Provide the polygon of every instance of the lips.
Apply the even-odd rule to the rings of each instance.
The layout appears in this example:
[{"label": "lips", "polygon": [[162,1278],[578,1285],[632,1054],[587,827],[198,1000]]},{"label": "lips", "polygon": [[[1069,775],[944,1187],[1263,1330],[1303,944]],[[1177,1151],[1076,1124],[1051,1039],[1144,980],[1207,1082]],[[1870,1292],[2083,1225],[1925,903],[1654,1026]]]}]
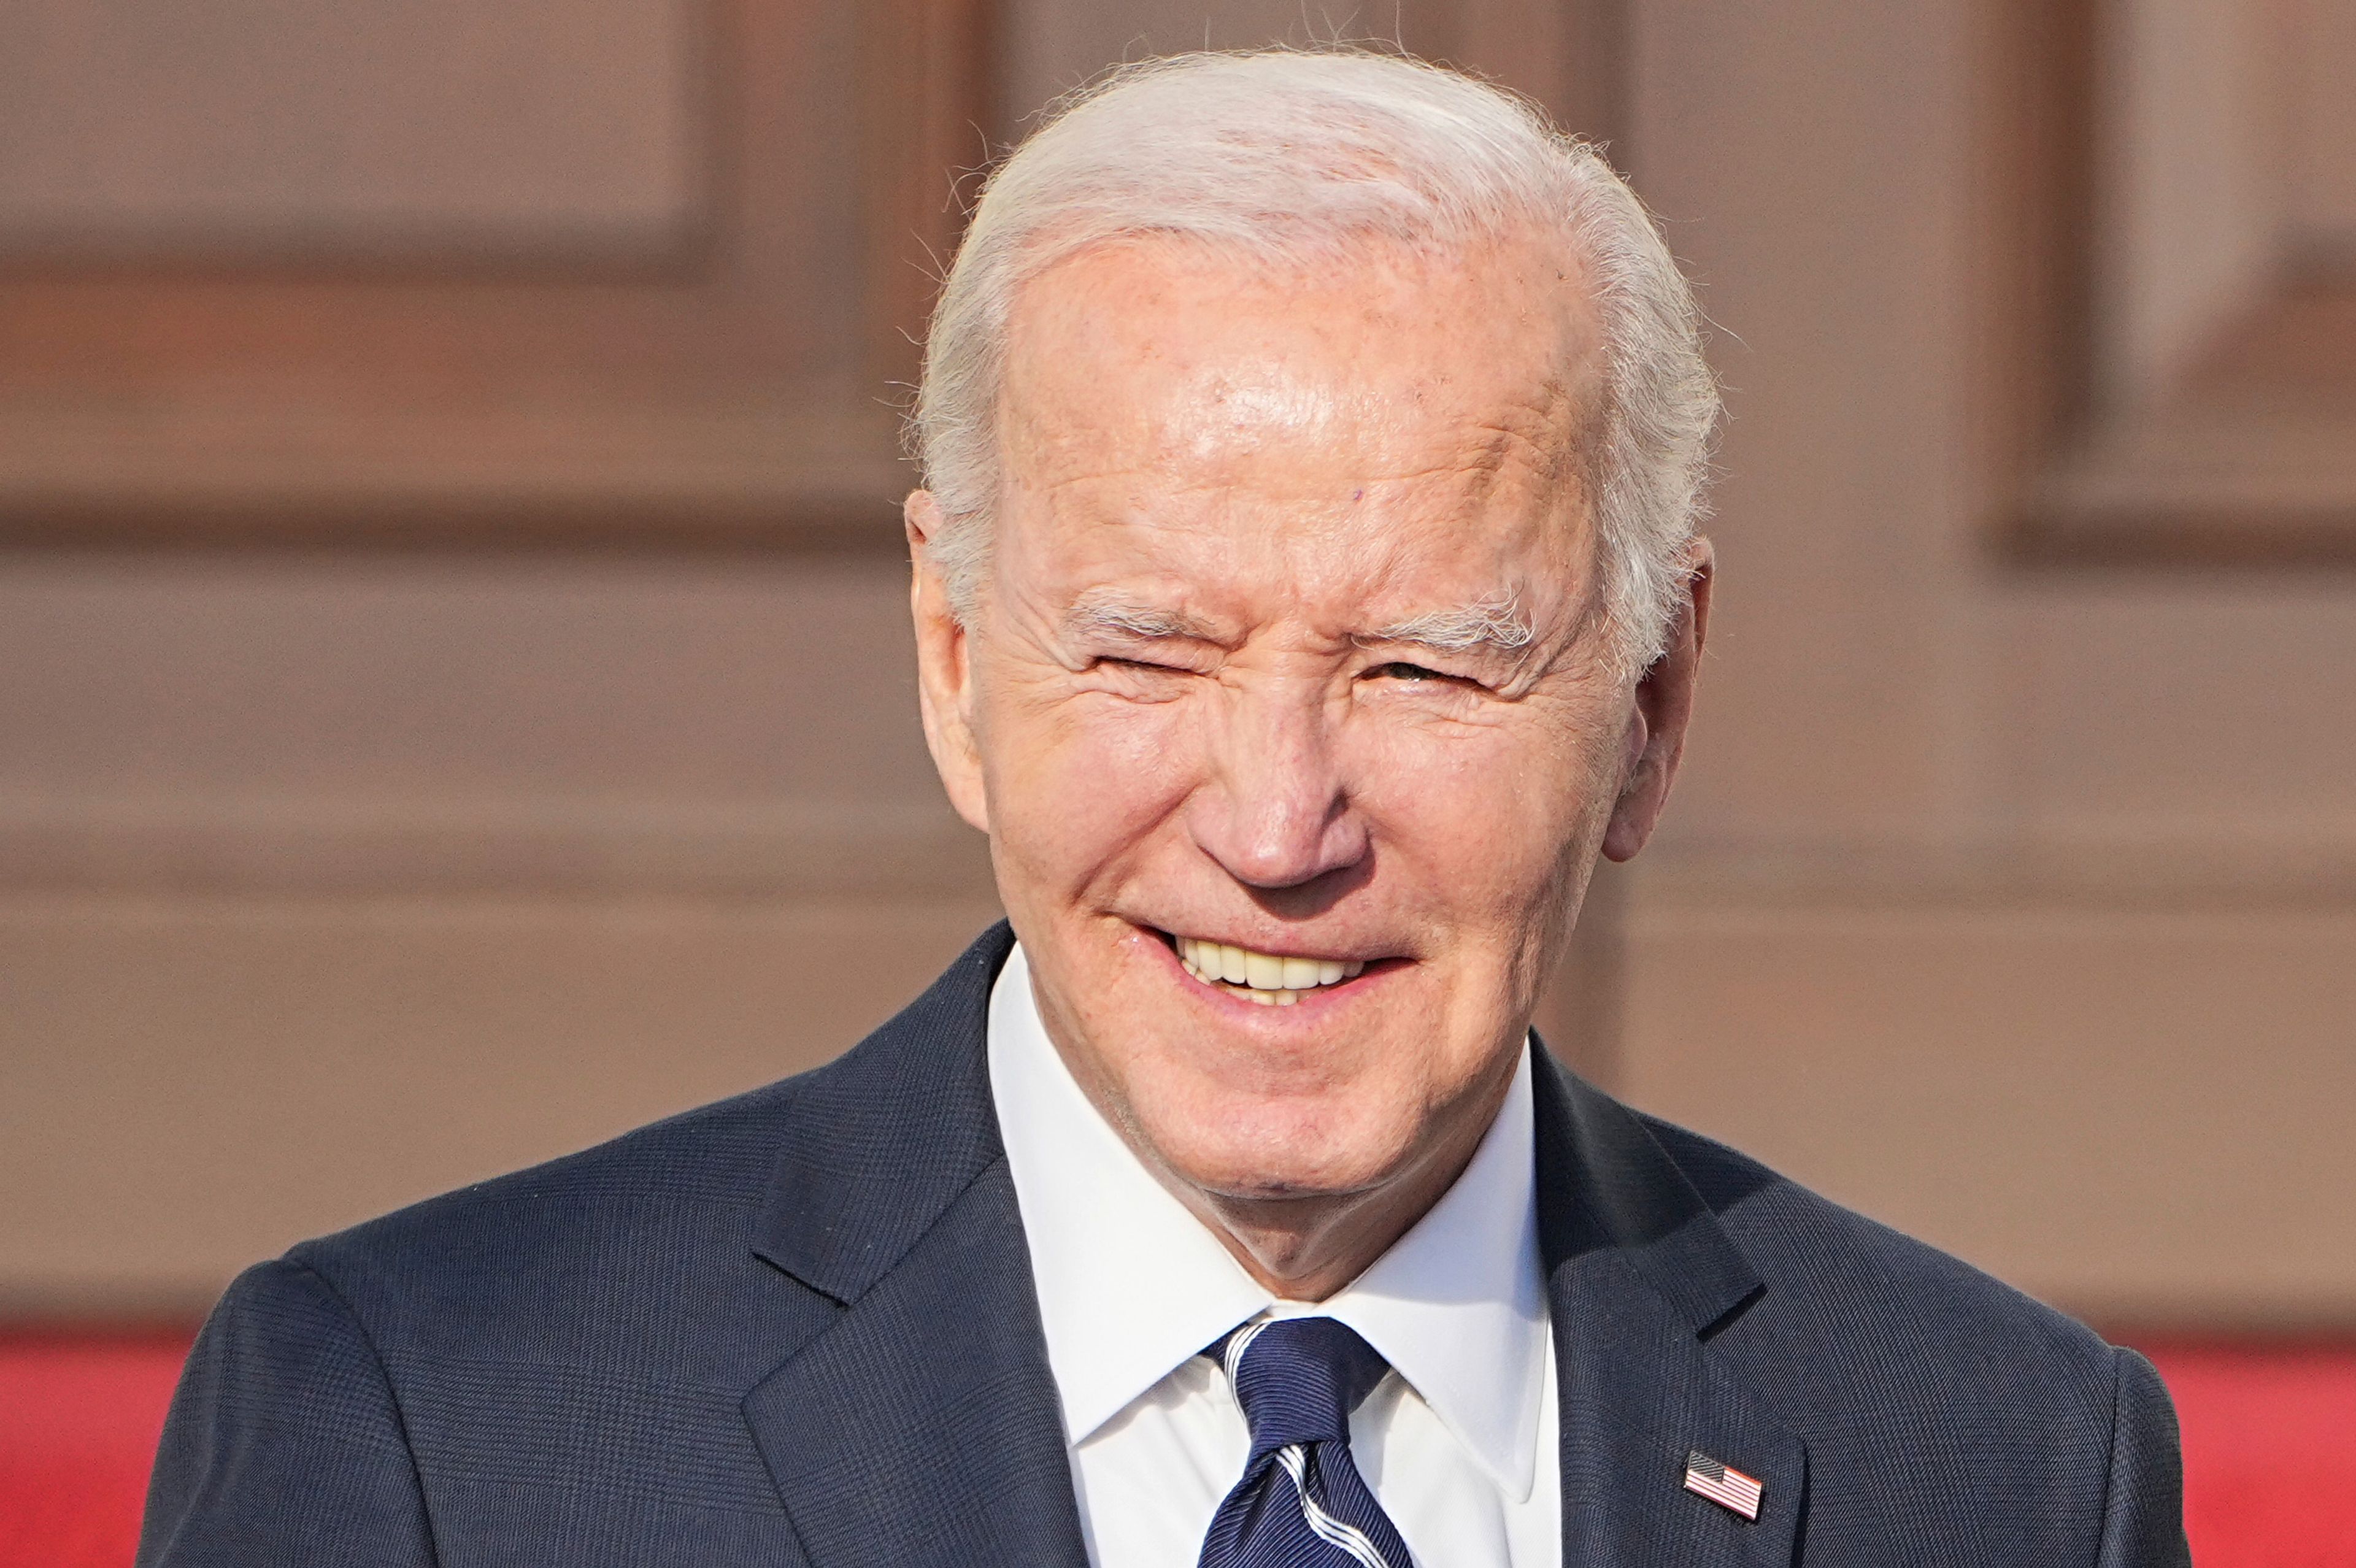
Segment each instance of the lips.
[{"label": "lips", "polygon": [[1262,1006],[1295,1005],[1301,994],[1354,978],[1367,966],[1362,960],[1271,955],[1202,938],[1176,935],[1173,939],[1183,966],[1196,979]]}]

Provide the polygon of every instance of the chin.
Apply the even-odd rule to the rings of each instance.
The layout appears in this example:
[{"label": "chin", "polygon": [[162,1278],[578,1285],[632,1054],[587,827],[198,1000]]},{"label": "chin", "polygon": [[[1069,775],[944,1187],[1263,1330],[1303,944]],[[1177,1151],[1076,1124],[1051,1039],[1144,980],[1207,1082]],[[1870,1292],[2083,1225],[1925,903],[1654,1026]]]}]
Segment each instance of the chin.
[{"label": "chin", "polygon": [[1386,1125],[1389,1119],[1379,1115],[1354,1115],[1332,1106],[1246,1101],[1223,1104],[1210,1117],[1137,1115],[1140,1129],[1161,1159],[1184,1182],[1209,1194],[1239,1200],[1277,1201],[1347,1196],[1378,1187],[1398,1174],[1417,1144],[1415,1129]]}]

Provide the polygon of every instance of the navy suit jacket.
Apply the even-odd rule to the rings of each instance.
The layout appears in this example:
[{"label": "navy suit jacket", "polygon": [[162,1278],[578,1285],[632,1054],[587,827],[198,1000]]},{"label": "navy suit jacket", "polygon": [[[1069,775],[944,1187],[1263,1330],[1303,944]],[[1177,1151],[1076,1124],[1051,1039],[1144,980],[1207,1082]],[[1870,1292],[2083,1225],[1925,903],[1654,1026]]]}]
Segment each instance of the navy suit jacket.
[{"label": "navy suit jacket", "polygon": [[[609,1565],[1085,1568],[1086,1556],[1024,1240],[986,1077],[987,994],[1012,941],[999,925],[911,1007],[833,1064],[540,1168],[466,1189],[292,1251],[234,1283],[194,1349],[162,1441],[138,1561],[148,1568]],[[1536,1082],[1539,1227],[1558,1360],[1564,1562],[1569,1568],[1930,1564],[2182,1564],[2175,1422],[2150,1364],[1975,1271],[1818,1198],[1729,1149],[1630,1111],[1540,1055]],[[1697,1448],[1764,1482],[1755,1523],[1681,1488],[1686,1455]]]}]

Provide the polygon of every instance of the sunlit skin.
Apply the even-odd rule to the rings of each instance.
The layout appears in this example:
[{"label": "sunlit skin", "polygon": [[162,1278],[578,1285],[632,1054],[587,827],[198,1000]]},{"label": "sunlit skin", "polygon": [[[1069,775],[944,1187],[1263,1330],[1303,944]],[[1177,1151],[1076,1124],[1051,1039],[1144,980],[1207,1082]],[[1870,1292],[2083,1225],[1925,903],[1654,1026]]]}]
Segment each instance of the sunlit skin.
[{"label": "sunlit skin", "polygon": [[[952,803],[990,837],[1001,896],[1027,954],[1045,1028],[1079,1084],[1144,1162],[1265,1286],[1290,1299],[1322,1300],[1377,1258],[1455,1180],[1503,1102],[1542,984],[1571,926],[1597,854],[1633,856],[1656,822],[1680,756],[1709,600],[1709,549],[1693,546],[1691,592],[1665,656],[1640,674],[1612,657],[1581,443],[1596,403],[1599,347],[1584,293],[1533,244],[1439,259],[1389,249],[1280,272],[1164,239],[1081,251],[1031,280],[1015,302],[1000,406],[1001,485],[994,549],[970,625],[960,625],[926,553],[942,517],[926,491],[907,501],[924,726]],[[1366,961],[1363,975],[1262,1007],[1187,975],[1172,948],[1178,935],[1300,957]],[[1451,648],[1414,638],[1470,607],[1528,631]]]}]

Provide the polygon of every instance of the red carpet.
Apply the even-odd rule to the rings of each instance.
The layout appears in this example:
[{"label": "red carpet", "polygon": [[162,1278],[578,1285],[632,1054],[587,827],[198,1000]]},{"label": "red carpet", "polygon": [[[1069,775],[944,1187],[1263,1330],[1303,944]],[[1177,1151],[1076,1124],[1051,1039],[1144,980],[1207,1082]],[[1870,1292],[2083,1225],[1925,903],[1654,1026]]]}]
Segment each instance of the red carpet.
[{"label": "red carpet", "polygon": [[[2169,1383],[2182,1419],[2188,1474],[2188,1522],[2200,1568],[2356,1568],[2356,1348],[2268,1349],[2154,1345],[2147,1347]],[[132,1558],[148,1463],[187,1343],[183,1336],[89,1338],[0,1336],[0,1564],[7,1568],[123,1568]]]}]

